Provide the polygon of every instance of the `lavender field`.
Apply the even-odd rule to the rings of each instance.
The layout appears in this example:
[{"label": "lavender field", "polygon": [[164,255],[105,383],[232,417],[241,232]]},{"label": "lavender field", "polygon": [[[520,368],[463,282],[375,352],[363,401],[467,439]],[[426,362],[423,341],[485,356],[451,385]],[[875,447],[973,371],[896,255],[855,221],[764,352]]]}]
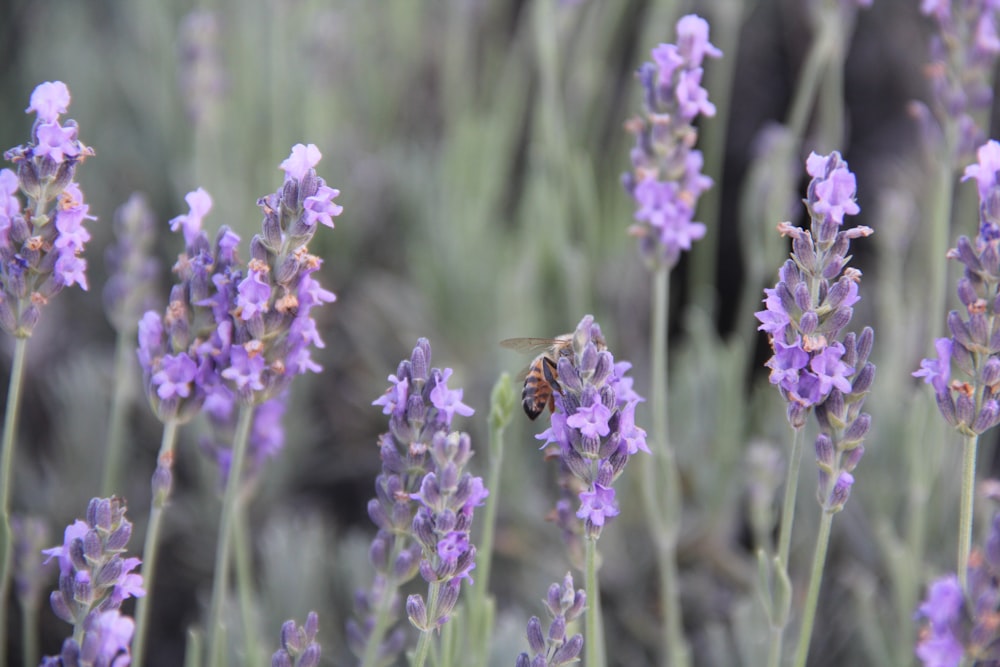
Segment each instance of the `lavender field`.
[{"label": "lavender field", "polygon": [[96,3],[13,0],[0,8],[0,320],[0,667],[501,666],[1000,666],[1000,241],[1000,149],[993,95],[1000,44],[1000,3],[995,0],[286,0]]}]

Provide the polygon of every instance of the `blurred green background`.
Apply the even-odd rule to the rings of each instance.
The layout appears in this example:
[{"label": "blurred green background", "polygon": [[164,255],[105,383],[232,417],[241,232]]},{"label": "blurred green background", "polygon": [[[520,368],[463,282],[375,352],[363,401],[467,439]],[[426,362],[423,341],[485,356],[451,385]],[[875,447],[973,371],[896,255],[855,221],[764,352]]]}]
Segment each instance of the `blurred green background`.
[{"label": "blurred green background", "polygon": [[[261,223],[255,200],[280,185],[278,165],[295,143],[316,143],[324,157],[318,168],[346,208],[334,231],[321,230],[310,249],[325,260],[319,276],[339,301],[315,313],[327,346],[313,356],[326,370],[297,382],[286,421],[287,449],[266,470],[250,509],[261,600],[256,621],[271,652],[282,620],[318,610],[326,664],[350,664],[342,635],[355,587],[371,582],[365,549],[375,530],[364,510],[380,465],[375,440],[386,424],[372,402],[420,335],[431,339],[435,366],[450,367],[477,415],[457,424],[472,433],[478,474],[485,474],[488,394],[500,371],[515,373],[529,361],[497,346],[507,336],[553,336],[571,330],[585,313],[595,314],[617,359],[632,360],[640,393],[648,391],[649,280],[626,231],[633,209],[618,180],[629,165],[624,121],[641,109],[633,72],[659,42],[675,41],[675,19],[692,10],[707,18],[724,59],[706,64],[706,82],[721,113],[700,123],[707,172],[716,180],[699,213],[710,233],[673,273],[671,305],[671,431],[685,479],[685,520],[680,553],[685,626],[699,665],[755,664],[761,620],[753,589],[752,518],[755,492],[772,506],[774,459],[789,439],[781,405],[761,366],[768,353],[752,315],[788,250],[773,229],[779,220],[798,218],[808,150],[843,152],[858,177],[859,223],[874,227],[876,236],[856,243],[855,264],[866,273],[852,329],[875,325],[878,375],[869,406],[876,421],[851,502],[836,523],[810,665],[912,663],[913,605],[920,581],[953,565],[957,443],[916,438],[936,416],[932,402],[908,376],[932,347],[923,321],[922,206],[928,163],[906,105],[928,95],[922,75],[931,27],[911,0],[878,0],[845,35],[802,138],[782,130],[815,31],[809,12],[821,3],[798,0],[708,0],[686,3],[649,0],[270,0],[205,2],[6,0],[0,11],[0,147],[16,146],[29,138],[28,96],[37,82],[60,79],[68,84],[81,139],[97,151],[76,173],[97,220],[87,252],[91,290],[68,290],[47,308],[29,348],[28,380],[18,446],[14,510],[47,517],[53,542],[98,491],[115,341],[100,301],[114,210],[135,190],[149,196],[159,222],[158,257],[169,268],[183,246],[166,222],[186,210],[183,194],[202,185],[215,199],[206,227],[232,226],[247,242]],[[553,470],[541,464],[533,434],[543,429],[518,415],[508,434],[493,589],[499,608],[494,664],[509,664],[524,647],[523,627],[547,587],[569,568],[556,528],[544,520],[554,499]],[[150,664],[181,665],[186,628],[204,615],[218,512],[214,465],[198,451],[199,422],[183,430],[157,585]],[[610,664],[651,665],[659,624],[652,552],[636,493],[625,492],[623,513],[600,542]],[[140,546],[160,429],[139,392],[131,414],[128,475],[123,487]],[[815,478],[807,451],[792,572],[797,591],[805,590]],[[45,608],[43,652],[56,652],[66,628]],[[926,555],[907,541],[914,511],[926,522]],[[164,270],[160,302],[172,281]],[[974,216],[955,228],[974,230]],[[983,473],[994,450],[986,443]]]}]

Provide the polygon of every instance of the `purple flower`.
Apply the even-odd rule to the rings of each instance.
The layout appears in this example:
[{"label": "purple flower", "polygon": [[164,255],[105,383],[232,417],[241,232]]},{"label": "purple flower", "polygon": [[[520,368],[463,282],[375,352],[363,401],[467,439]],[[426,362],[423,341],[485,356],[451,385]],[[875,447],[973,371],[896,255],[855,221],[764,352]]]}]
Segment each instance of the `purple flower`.
[{"label": "purple flower", "polygon": [[820,381],[820,395],[827,396],[833,387],[846,394],[851,392],[851,383],[848,377],[853,374],[855,369],[847,365],[841,360],[844,352],[843,344],[835,343],[826,347],[818,354],[811,358],[810,367]]},{"label": "purple flower", "polygon": [[692,221],[697,199],[713,182],[701,173],[703,158],[693,147],[697,137],[697,128],[692,124],[698,115],[713,116],[715,108],[701,84],[703,73],[701,65],[705,57],[719,57],[722,53],[708,41],[708,22],[694,15],[687,15],[677,22],[678,45],[662,44],[651,50],[652,62],[645,63],[639,70],[639,79],[644,89],[645,117],[628,122],[627,127],[637,140],[631,152],[633,171],[622,176],[623,185],[636,202],[635,223],[628,230],[638,238],[642,256],[651,265],[675,266],[682,251],[691,250],[692,242],[706,235],[705,225]]},{"label": "purple flower", "polygon": [[246,390],[259,391],[264,389],[262,375],[265,365],[265,358],[259,354],[251,354],[244,346],[236,345],[231,348],[230,366],[222,371],[222,377],[234,383],[237,389],[242,392]]},{"label": "purple flower", "polygon": [[921,361],[920,370],[911,373],[915,377],[924,377],[925,383],[932,384],[936,392],[943,392],[947,390],[950,380],[951,362],[950,364],[953,343],[951,338],[939,338],[934,341],[937,354],[937,359],[926,358]]},{"label": "purple flower", "polygon": [[430,394],[431,404],[445,416],[446,421],[450,423],[456,413],[462,416],[470,416],[475,412],[472,408],[462,402],[463,389],[449,390],[445,384],[452,373],[451,369],[445,369],[436,383]]},{"label": "purple flower", "polygon": [[62,128],[57,122],[40,124],[37,129],[37,144],[35,148],[35,155],[49,158],[56,163],[61,163],[68,157],[76,157],[81,153],[77,139],[77,130],[75,126]]},{"label": "purple flower", "polygon": [[807,160],[807,172],[814,177],[814,183],[811,189],[815,194],[815,202],[812,202],[812,212],[824,216],[838,225],[844,224],[844,215],[857,215],[860,209],[855,200],[856,184],[855,175],[847,169],[846,163],[840,161],[839,155],[822,156],[812,152]]},{"label": "purple flower", "polygon": [[592,405],[578,407],[575,413],[567,418],[566,424],[569,428],[578,429],[583,437],[596,438],[607,436],[611,431],[608,422],[613,412],[602,403],[597,403]]},{"label": "purple flower", "polygon": [[537,437],[545,442],[545,446],[555,443],[560,461],[560,483],[566,495],[579,497],[582,506],[576,517],[586,520],[584,526],[591,539],[598,539],[607,519],[617,515],[612,484],[622,473],[629,457],[640,451],[649,452],[644,430],[636,426],[634,413],[636,404],[642,400],[632,389],[631,379],[623,375],[629,366],[625,363],[616,364],[606,345],[599,327],[588,314],[581,320],[572,336],[571,355],[560,357],[558,367],[559,381],[549,428]]},{"label": "purple flower", "polygon": [[444,562],[453,565],[457,562],[458,558],[469,550],[470,546],[469,538],[467,532],[453,531],[444,536],[437,544],[437,554]]},{"label": "purple flower", "polygon": [[389,375],[388,380],[391,384],[390,388],[376,400],[372,402],[372,405],[382,405],[384,415],[395,414],[406,408],[407,404],[408,389],[409,379],[406,377],[398,378],[394,375]]},{"label": "purple flower", "polygon": [[764,365],[772,369],[768,378],[771,384],[781,385],[784,389],[789,389],[797,384],[799,377],[799,371],[805,368],[809,363],[811,355],[802,349],[800,338],[788,346],[776,337],[774,341],[774,356]]},{"label": "purple flower", "polygon": [[191,395],[191,387],[197,372],[197,364],[186,354],[182,353],[177,355],[163,355],[160,370],[152,375],[152,382],[156,389],[158,396],[162,399],[167,400],[175,397],[186,398]]},{"label": "purple flower", "polygon": [[578,518],[584,519],[599,527],[603,527],[606,519],[619,515],[619,511],[615,497],[615,492],[613,488],[606,487],[595,483],[593,490],[580,492],[581,507],[576,514]]},{"label": "purple flower", "polygon": [[236,304],[240,312],[240,317],[245,320],[249,320],[255,316],[264,314],[268,311],[271,292],[271,287],[265,277],[267,271],[251,270],[244,280],[238,285]]},{"label": "purple flower", "polygon": [[285,180],[290,180],[301,181],[309,171],[317,165],[323,156],[315,144],[304,145],[300,143],[293,145],[291,155],[281,163],[280,168],[285,171],[286,175]]},{"label": "purple flower", "polygon": [[170,220],[170,227],[172,231],[182,230],[186,245],[190,246],[201,231],[203,220],[210,211],[213,205],[212,197],[204,189],[200,187],[196,190],[188,193],[185,198],[190,210],[187,214],[176,216]]},{"label": "purple flower", "polygon": [[964,655],[964,647],[956,635],[964,613],[965,597],[956,575],[951,574],[933,582],[928,591],[927,598],[918,606],[917,617],[928,620],[929,626],[916,646],[916,654],[926,667],[957,667]]},{"label": "purple flower", "polygon": [[69,94],[64,83],[48,82],[38,86],[32,95],[28,112],[34,111],[39,115],[32,129],[31,142],[4,151],[4,158],[17,166],[17,170],[0,170],[0,327],[18,338],[28,338],[39,320],[41,308],[63,289],[75,285],[87,290],[86,261],[79,256],[91,235],[83,226],[84,220],[93,220],[79,187],[73,180],[77,164],[95,153],[78,140],[79,127],[73,119],[60,124],[56,118],[68,108]]},{"label": "purple flower", "polygon": [[25,111],[26,113],[35,112],[38,119],[44,123],[52,123],[62,114],[67,113],[71,98],[67,85],[60,81],[40,83],[31,94],[29,107]]},{"label": "purple flower", "polygon": [[318,189],[316,194],[306,198],[304,202],[305,218],[309,224],[313,225],[317,222],[334,229],[333,217],[339,216],[343,211],[343,207],[334,203],[333,199],[341,194],[339,190],[324,186]]}]

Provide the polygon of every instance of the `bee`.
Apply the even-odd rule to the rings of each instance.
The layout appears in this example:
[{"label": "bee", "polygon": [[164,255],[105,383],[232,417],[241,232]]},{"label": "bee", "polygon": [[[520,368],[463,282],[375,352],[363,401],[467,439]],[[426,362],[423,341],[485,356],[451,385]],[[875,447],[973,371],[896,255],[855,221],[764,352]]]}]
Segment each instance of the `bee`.
[{"label": "bee", "polygon": [[550,410],[554,410],[555,392],[559,391],[557,364],[560,357],[572,355],[572,345],[573,333],[550,338],[512,338],[501,341],[503,347],[523,352],[540,352],[523,372],[524,384],[522,395],[522,406],[527,416],[532,420],[536,419],[548,406]]}]

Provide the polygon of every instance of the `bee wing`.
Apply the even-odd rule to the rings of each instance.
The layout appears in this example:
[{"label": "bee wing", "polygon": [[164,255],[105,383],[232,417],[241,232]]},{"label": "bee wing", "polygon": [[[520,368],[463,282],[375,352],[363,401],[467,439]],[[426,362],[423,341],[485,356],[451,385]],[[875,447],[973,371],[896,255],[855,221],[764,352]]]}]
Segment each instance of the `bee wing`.
[{"label": "bee wing", "polygon": [[519,338],[509,338],[501,341],[500,345],[505,348],[525,353],[539,353],[560,344],[562,341],[557,338],[541,338],[521,337]]}]

